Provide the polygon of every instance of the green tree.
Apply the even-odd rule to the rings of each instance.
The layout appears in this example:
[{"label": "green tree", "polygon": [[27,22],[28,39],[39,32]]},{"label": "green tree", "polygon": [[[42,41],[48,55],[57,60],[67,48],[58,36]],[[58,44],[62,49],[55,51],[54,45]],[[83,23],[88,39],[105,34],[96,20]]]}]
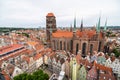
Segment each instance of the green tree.
[{"label": "green tree", "polygon": [[117,58],[118,57],[120,56],[120,52],[115,48],[114,50],[113,48],[113,52]]},{"label": "green tree", "polygon": [[29,34],[25,33],[23,33],[21,34],[29,38]]},{"label": "green tree", "polygon": [[44,80],[48,80],[49,78],[48,74],[45,73],[44,76]]},{"label": "green tree", "polygon": [[108,37],[113,33],[109,31],[108,31],[106,34],[107,38]]},{"label": "green tree", "polygon": [[22,73],[24,74],[21,74],[17,76],[14,77],[14,80],[26,80],[27,73]]},{"label": "green tree", "polygon": [[30,74],[24,73],[14,77],[14,80],[48,80],[49,78],[48,74],[45,73],[41,70],[40,70],[33,72],[33,74]]}]

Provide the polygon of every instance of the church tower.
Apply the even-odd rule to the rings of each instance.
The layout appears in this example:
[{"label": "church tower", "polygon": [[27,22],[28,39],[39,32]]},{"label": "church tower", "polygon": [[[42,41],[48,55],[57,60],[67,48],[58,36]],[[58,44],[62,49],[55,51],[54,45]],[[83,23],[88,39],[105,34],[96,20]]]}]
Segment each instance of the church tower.
[{"label": "church tower", "polygon": [[51,34],[57,30],[56,27],[56,18],[53,13],[48,13],[46,17],[46,30],[47,38],[47,42],[51,40]]}]

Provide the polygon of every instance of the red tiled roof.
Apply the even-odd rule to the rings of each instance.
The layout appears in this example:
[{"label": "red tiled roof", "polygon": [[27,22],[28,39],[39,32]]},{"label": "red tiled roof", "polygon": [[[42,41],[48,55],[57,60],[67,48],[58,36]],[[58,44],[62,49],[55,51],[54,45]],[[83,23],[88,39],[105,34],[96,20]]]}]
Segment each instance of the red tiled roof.
[{"label": "red tiled roof", "polygon": [[49,13],[48,12],[47,17],[51,17],[55,15],[53,13]]},{"label": "red tiled roof", "polygon": [[3,54],[16,49],[23,47],[23,45],[19,44],[12,44],[14,45],[5,46],[0,48],[0,54]]},{"label": "red tiled roof", "polygon": [[22,49],[22,50],[17,51],[19,52],[15,52],[12,54],[10,54],[6,56],[3,56],[1,59],[0,57],[0,61],[3,61],[13,57],[17,56],[26,52],[26,49]]},{"label": "red tiled roof", "polygon": [[40,49],[44,48],[44,46],[39,44],[35,46],[36,50],[40,50]]},{"label": "red tiled roof", "polygon": [[97,71],[94,65],[88,72],[87,77],[88,80],[96,80],[97,78]]},{"label": "red tiled roof", "polygon": [[39,43],[36,43],[38,42],[33,41],[28,41],[27,44],[34,46]]},{"label": "red tiled roof", "polygon": [[42,55],[38,53],[38,54],[35,55],[34,59],[37,60],[42,57]]},{"label": "red tiled roof", "polygon": [[104,66],[104,65],[99,64],[95,63],[95,65],[96,69],[97,69],[108,72],[108,73],[112,74],[112,68]]},{"label": "red tiled roof", "polygon": [[52,36],[58,38],[64,37],[67,38],[72,38],[73,36],[73,32],[65,31],[57,31],[54,33],[52,33]]},{"label": "red tiled roof", "polygon": [[79,29],[76,33],[77,36],[81,37],[85,34],[84,33],[90,38],[97,33],[96,32],[95,30],[86,30],[81,32]]},{"label": "red tiled roof", "polygon": [[100,73],[99,80],[116,80],[114,76],[115,75],[110,76],[112,75]]},{"label": "red tiled roof", "polygon": [[30,62],[30,57],[26,56],[24,56],[23,59],[24,60],[29,64]]},{"label": "red tiled roof", "polygon": [[92,63],[91,63],[86,59],[80,59],[80,63],[81,65],[85,65],[86,68],[91,68],[92,67]]}]

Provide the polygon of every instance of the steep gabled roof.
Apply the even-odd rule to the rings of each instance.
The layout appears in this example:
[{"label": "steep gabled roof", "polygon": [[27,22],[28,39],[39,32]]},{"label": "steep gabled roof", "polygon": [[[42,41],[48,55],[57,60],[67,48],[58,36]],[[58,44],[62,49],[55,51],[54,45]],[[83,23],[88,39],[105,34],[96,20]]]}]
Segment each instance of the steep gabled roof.
[{"label": "steep gabled roof", "polygon": [[96,32],[95,30],[88,30],[80,31],[79,29],[76,33],[77,36],[82,37],[85,33],[88,37],[89,38],[90,38],[97,33]]},{"label": "steep gabled roof", "polygon": [[63,37],[68,38],[72,38],[73,36],[73,32],[68,31],[64,31],[60,30],[62,31],[57,31],[54,33],[52,33],[52,36],[56,38],[60,38]]},{"label": "steep gabled roof", "polygon": [[87,76],[87,80],[96,80],[97,78],[97,71],[94,65],[88,72]]},{"label": "steep gabled roof", "polygon": [[38,55],[37,53],[34,57],[34,60],[37,60],[42,57],[42,55],[38,53]]}]

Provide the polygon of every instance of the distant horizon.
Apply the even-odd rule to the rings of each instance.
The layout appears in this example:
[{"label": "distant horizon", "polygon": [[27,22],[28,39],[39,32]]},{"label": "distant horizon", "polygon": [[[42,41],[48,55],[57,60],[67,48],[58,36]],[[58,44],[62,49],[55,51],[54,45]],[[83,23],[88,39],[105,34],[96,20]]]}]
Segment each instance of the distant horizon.
[{"label": "distant horizon", "polygon": [[[21,27],[9,26],[2,26],[4,27],[0,26],[0,28],[47,28],[45,26],[41,27]],[[61,28],[59,27],[63,28],[67,28],[63,26],[57,26],[57,28]],[[84,27],[86,28],[89,27],[87,28],[91,27],[95,27],[93,26],[83,26],[84,29]],[[109,27],[120,27],[120,26],[114,26],[110,25],[112,26],[106,26]],[[80,28],[80,26],[76,26],[76,28]],[[100,26],[103,28],[105,26]],[[66,27],[69,28],[70,28],[70,26]],[[74,26],[71,27],[74,28]]]}]

